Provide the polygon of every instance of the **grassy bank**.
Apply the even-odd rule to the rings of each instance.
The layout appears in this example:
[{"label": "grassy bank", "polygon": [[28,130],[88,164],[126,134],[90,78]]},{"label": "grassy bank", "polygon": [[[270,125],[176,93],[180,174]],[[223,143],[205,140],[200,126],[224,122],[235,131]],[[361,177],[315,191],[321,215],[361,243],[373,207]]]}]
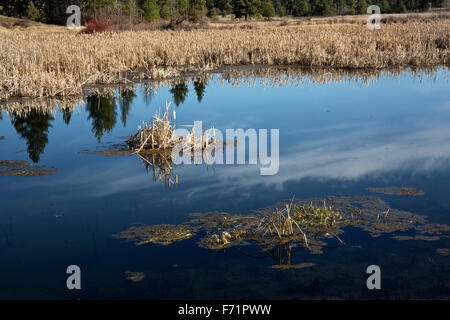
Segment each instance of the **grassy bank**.
[{"label": "grassy bank", "polygon": [[58,33],[52,32],[3,32],[0,38],[0,101],[15,97],[31,97],[80,95],[84,85],[104,83],[129,82],[131,78],[140,79],[167,78],[188,70],[199,71],[234,65],[294,65],[362,69],[377,69],[395,66],[425,66],[450,65],[450,18],[437,18],[432,20],[415,20],[383,25],[380,30],[368,30],[364,24],[334,24],[279,26],[272,26],[261,29],[256,28],[202,29],[187,31],[132,31],[88,35],[71,32]]}]

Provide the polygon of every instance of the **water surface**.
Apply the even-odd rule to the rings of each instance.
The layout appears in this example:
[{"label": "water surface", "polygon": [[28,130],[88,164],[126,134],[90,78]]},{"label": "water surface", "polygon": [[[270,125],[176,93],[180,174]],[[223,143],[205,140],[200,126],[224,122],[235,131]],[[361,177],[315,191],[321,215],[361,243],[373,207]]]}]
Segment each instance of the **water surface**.
[{"label": "water surface", "polygon": [[[432,241],[418,240],[400,241],[392,237],[403,233],[385,234],[376,238],[357,228],[347,228],[341,237],[347,245],[324,249],[322,254],[312,254],[299,246],[290,256],[291,264],[314,263],[312,267],[288,270],[272,269],[276,259],[262,254],[257,246],[233,247],[223,251],[213,251],[198,247],[196,238],[164,246],[150,244],[139,246],[111,237],[135,224],[178,224],[187,220],[186,214],[215,211],[242,214],[289,200],[294,194],[297,199],[333,196],[371,195],[381,198],[393,208],[427,216],[430,222],[450,225],[450,103],[449,74],[447,69],[439,69],[433,74],[417,74],[407,71],[396,74],[383,73],[375,77],[335,74],[329,70],[318,75],[298,70],[263,69],[231,72],[178,79],[164,83],[113,88],[102,95],[87,97],[78,105],[66,109],[46,107],[24,111],[4,106],[0,116],[0,160],[25,160],[36,165],[58,168],[58,173],[37,177],[0,175],[0,299],[132,298],[137,299],[261,298],[287,299],[324,298],[448,298],[450,294],[449,257],[441,253],[450,247],[449,234]],[[280,129],[280,165],[278,175],[260,176],[259,165],[181,165],[173,168],[179,182],[171,185],[156,179],[137,156],[109,156],[81,152],[87,150],[98,150],[124,141],[144,120],[148,120],[167,100],[172,102],[177,124],[192,124],[194,120],[202,120],[204,127],[256,129]],[[407,186],[422,190],[423,196],[412,197],[369,193],[366,187]],[[69,291],[66,287],[66,268],[74,263],[82,269],[82,291]],[[366,267],[375,264],[382,269],[382,290],[371,291],[366,288]],[[125,271],[144,272],[145,278],[138,282],[127,281]]]}]

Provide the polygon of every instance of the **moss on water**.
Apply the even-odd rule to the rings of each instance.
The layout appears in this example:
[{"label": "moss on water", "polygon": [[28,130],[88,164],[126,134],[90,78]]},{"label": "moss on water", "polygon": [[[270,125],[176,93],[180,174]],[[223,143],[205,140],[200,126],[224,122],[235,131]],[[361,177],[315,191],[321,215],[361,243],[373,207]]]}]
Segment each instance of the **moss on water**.
[{"label": "moss on water", "polygon": [[448,248],[437,248],[436,251],[438,254],[446,256],[450,255],[450,249]]},{"label": "moss on water", "polygon": [[143,226],[134,226],[113,236],[117,238],[124,239],[131,241],[136,242],[136,245],[141,245],[150,243],[164,245],[172,244],[171,243],[188,239],[194,236],[196,232],[194,229],[182,224],[183,225],[171,225],[163,224],[165,225]]},{"label": "moss on water", "polygon": [[0,160],[0,175],[15,176],[25,176],[29,177],[44,176],[54,174],[58,172],[58,169],[52,166],[53,167],[40,166],[32,165],[26,161],[20,160]]},{"label": "moss on water", "polygon": [[131,281],[134,282],[138,282],[142,281],[145,277],[145,273],[141,272],[137,272],[127,271],[125,273],[126,279]]},{"label": "moss on water", "polygon": [[307,199],[294,201],[259,210],[253,213],[236,215],[222,212],[197,213],[188,215],[190,220],[178,225],[133,226],[115,235],[116,238],[134,241],[138,245],[150,243],[165,245],[199,236],[198,246],[210,250],[221,250],[235,246],[243,246],[251,244],[258,246],[262,253],[271,257],[278,263],[274,268],[278,269],[311,267],[307,263],[298,265],[291,264],[290,257],[293,248],[300,247],[308,250],[310,254],[322,254],[324,247],[329,247],[331,242],[333,247],[345,245],[344,231],[346,227],[352,227],[359,228],[369,233],[373,237],[388,235],[395,240],[413,240],[432,241],[449,236],[450,226],[445,225],[428,223],[426,216],[391,208],[388,204],[379,198],[371,196],[353,196],[351,197],[330,197],[323,199]]},{"label": "moss on water", "polygon": [[311,263],[299,263],[301,264],[289,265],[272,265],[272,268],[275,269],[297,269],[310,268],[315,266],[317,264]]},{"label": "moss on water", "polygon": [[379,193],[389,195],[395,195],[399,196],[403,195],[408,196],[421,196],[425,193],[421,190],[416,189],[408,187],[400,186],[402,187],[391,186],[390,187],[376,188],[367,188],[368,191],[375,193]]}]

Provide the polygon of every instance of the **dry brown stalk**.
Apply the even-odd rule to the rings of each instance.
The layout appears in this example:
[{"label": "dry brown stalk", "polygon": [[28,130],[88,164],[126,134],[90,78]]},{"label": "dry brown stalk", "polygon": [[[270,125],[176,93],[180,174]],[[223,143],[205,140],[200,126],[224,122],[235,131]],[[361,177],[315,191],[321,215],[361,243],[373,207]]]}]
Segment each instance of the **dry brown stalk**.
[{"label": "dry brown stalk", "polygon": [[325,67],[363,69],[377,69],[396,66],[423,66],[450,65],[450,18],[436,18],[428,21],[416,20],[383,25],[380,30],[368,30],[364,24],[329,24],[268,27],[263,30],[234,28],[225,30],[203,29],[188,31],[130,31],[89,35],[72,33],[38,32],[4,32],[0,38],[0,101],[15,97],[37,97],[81,95],[83,86],[96,84],[121,83],[139,79],[158,79],[167,78],[188,70],[200,72],[226,66],[245,65],[298,65],[310,67]]}]

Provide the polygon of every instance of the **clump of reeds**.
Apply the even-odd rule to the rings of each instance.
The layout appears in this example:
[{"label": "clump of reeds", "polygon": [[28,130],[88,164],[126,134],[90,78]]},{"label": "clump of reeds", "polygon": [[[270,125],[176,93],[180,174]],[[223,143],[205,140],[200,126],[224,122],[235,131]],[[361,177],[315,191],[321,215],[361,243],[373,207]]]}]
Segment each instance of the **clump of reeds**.
[{"label": "clump of reeds", "polygon": [[302,229],[291,214],[293,206],[294,197],[289,204],[287,204],[281,209],[277,208],[273,213],[265,217],[260,221],[260,225],[257,230],[259,231],[263,231],[263,237],[267,234],[270,236],[274,236],[280,241],[285,241],[297,236],[300,233],[306,246],[309,247],[307,235]]},{"label": "clump of reeds", "polygon": [[195,132],[192,130],[184,136],[177,135],[175,121],[176,115],[175,111],[170,112],[170,103],[166,103],[164,111],[159,110],[152,118],[151,123],[143,122],[142,126],[138,126],[138,131],[127,140],[127,145],[137,153],[149,151],[154,151],[169,150],[177,147],[181,150],[191,150],[198,149],[203,150],[219,141],[215,139],[215,130],[213,126],[210,130]]},{"label": "clump of reeds", "polygon": [[202,151],[210,147],[214,147],[216,143],[220,143],[215,137],[215,130],[213,126],[211,130],[196,132],[187,130],[187,134],[183,135],[178,135],[176,131],[175,119],[176,115],[175,111],[170,112],[170,103],[166,103],[164,111],[159,110],[152,118],[150,123],[144,122],[138,127],[138,131],[127,140],[128,147],[141,158],[147,171],[152,168],[154,180],[164,181],[169,186],[178,182],[178,176],[174,171],[173,156],[172,152],[175,147],[178,151],[182,151],[184,156],[186,156],[186,152],[193,156],[192,151],[199,150],[203,156]]},{"label": "clump of reeds", "polygon": [[290,202],[283,207],[274,209],[271,213],[267,214],[260,220],[257,232],[262,238],[269,236],[268,242],[277,243],[284,243],[288,241],[297,241],[300,239],[309,250],[310,247],[309,236],[322,233],[335,236],[342,244],[342,240],[334,233],[333,228],[338,226],[342,222],[343,216],[338,210],[328,205],[323,200],[323,205],[318,205],[312,202],[308,204],[298,203],[294,203],[294,197]]},{"label": "clump of reeds", "polygon": [[143,122],[142,125],[138,126],[138,130],[136,134],[133,135],[126,141],[131,149],[135,149],[137,153],[141,152],[143,150],[163,150],[172,148],[181,141],[180,137],[176,136],[175,131],[175,111],[172,115],[169,110],[171,103],[167,103],[164,111],[159,110],[151,119],[151,123]]}]

